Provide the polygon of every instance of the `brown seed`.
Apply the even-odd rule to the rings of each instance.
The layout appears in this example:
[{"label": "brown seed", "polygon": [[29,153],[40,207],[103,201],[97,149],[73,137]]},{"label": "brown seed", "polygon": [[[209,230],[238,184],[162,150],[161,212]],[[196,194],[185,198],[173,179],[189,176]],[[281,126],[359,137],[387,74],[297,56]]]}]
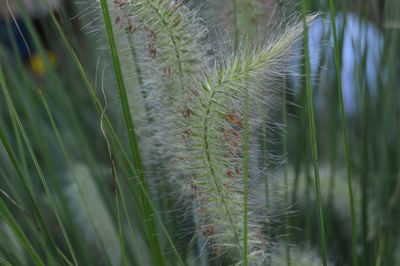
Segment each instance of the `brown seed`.
[{"label": "brown seed", "polygon": [[202,234],[207,237],[209,237],[215,235],[216,231],[216,229],[215,225],[211,224],[207,224],[202,226]]},{"label": "brown seed", "polygon": [[226,172],[226,174],[229,178],[233,179],[234,177],[234,172],[230,169],[229,168]]},{"label": "brown seed", "polygon": [[155,47],[156,36],[155,32],[146,27],[144,30],[148,32],[148,45],[149,53],[152,58],[155,58],[157,54],[157,49]]},{"label": "brown seed", "polygon": [[120,24],[121,20],[121,17],[119,16],[118,15],[115,19],[115,23],[116,25]]},{"label": "brown seed", "polygon": [[191,187],[191,192],[192,190],[191,196],[192,200],[195,200],[198,196],[198,190],[196,185],[192,184]]},{"label": "brown seed", "polygon": [[236,174],[239,175],[240,175],[240,170],[237,166],[235,169]]},{"label": "brown seed", "polygon": [[190,118],[192,114],[192,111],[188,108],[186,108],[181,111],[184,118]]},{"label": "brown seed", "polygon": [[182,136],[185,141],[189,140],[189,139],[193,134],[192,130],[191,128],[187,128],[183,130],[182,135]]},{"label": "brown seed", "polygon": [[238,154],[239,146],[238,142],[234,140],[231,142],[230,141],[231,147],[231,153],[235,156]]},{"label": "brown seed", "polygon": [[219,257],[221,255],[222,251],[221,246],[217,244],[215,244],[214,247],[214,253],[217,254],[215,255]]},{"label": "brown seed", "polygon": [[127,0],[114,0],[114,3],[116,7],[120,7],[128,2],[125,1]]},{"label": "brown seed", "polygon": [[154,59],[156,57],[157,51],[155,47],[150,47],[149,49],[149,53],[152,58]]},{"label": "brown seed", "polygon": [[239,118],[239,116],[237,112],[235,111],[230,113],[229,113],[226,118],[228,122],[232,124],[233,125],[235,125],[242,129],[243,129],[244,125],[243,127],[243,122],[241,118]]},{"label": "brown seed", "polygon": [[132,19],[128,19],[128,23],[127,32],[129,33],[133,33],[136,29],[132,21],[130,20]]}]

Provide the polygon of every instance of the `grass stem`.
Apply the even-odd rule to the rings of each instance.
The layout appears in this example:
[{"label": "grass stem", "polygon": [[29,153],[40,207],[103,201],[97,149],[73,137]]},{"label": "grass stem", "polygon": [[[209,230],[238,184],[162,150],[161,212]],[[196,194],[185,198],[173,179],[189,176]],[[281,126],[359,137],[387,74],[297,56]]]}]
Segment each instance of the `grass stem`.
[{"label": "grass stem", "polygon": [[322,255],[323,265],[327,266],[327,247],[325,231],[324,218],[323,208],[322,204],[320,183],[319,170],[318,159],[317,140],[315,122],[313,103],[313,101],[311,75],[310,60],[308,40],[308,27],[306,19],[306,1],[302,0],[302,9],[304,28],[304,44],[306,76],[307,96],[307,100],[308,108],[307,108],[309,119],[309,131],[311,142],[311,150],[314,168],[315,187],[320,229],[320,242]]},{"label": "grass stem", "polygon": [[[123,76],[116,43],[113,31],[113,29],[108,7],[107,0],[101,0],[101,4],[104,20],[112,57],[119,93],[121,101],[121,105],[128,133],[129,142],[132,154],[136,172],[135,175],[138,176],[140,182],[148,193],[148,191],[144,175],[144,171],[141,159],[132,118],[130,111],[127,93]],[[143,194],[145,192],[141,191],[143,209],[145,213],[147,224],[147,229],[151,238],[152,247],[157,265],[164,265],[164,263],[161,246],[159,241],[153,216],[153,211]]]},{"label": "grass stem", "polygon": [[339,102],[340,112],[342,124],[342,132],[344,144],[344,149],[346,165],[348,181],[348,188],[350,204],[351,220],[352,242],[352,265],[355,266],[357,265],[357,244],[356,221],[355,208],[353,191],[352,184],[353,180],[352,173],[352,169],[349,146],[348,132],[346,120],[346,116],[343,97],[342,79],[341,72],[341,68],[340,51],[337,36],[336,24],[335,19],[335,5],[333,0],[330,0],[330,10],[331,22],[333,30],[333,34],[335,54],[336,67],[338,83],[339,98]]}]

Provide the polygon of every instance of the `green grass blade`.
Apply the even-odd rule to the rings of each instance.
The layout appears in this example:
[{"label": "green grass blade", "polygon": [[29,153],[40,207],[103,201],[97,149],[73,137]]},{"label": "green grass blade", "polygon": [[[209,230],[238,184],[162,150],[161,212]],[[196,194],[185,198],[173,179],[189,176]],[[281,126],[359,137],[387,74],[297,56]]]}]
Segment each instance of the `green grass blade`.
[{"label": "green grass blade", "polygon": [[6,205],[0,197],[0,215],[7,223],[25,248],[29,254],[36,266],[37,265],[45,265],[44,263],[35,250],[32,246],[28,239],[13,217],[11,213],[8,209]]},{"label": "green grass blade", "polygon": [[351,218],[352,244],[352,265],[355,266],[357,265],[357,242],[356,221],[355,208],[353,191],[352,184],[353,181],[352,172],[349,143],[345,109],[344,104],[341,71],[341,66],[340,53],[337,35],[335,17],[335,5],[333,0],[330,0],[330,10],[331,22],[333,30],[333,34],[335,54],[336,67],[338,82],[339,100],[340,112],[342,124],[342,132],[344,144],[344,149],[346,165],[348,181],[348,187],[350,204]]},{"label": "green grass blade", "polygon": [[0,258],[0,264],[4,265],[5,266],[12,266],[12,264],[10,263],[5,259],[1,257]]},{"label": "green grass blade", "polygon": [[323,265],[327,266],[327,247],[325,231],[324,218],[323,208],[322,204],[320,182],[318,161],[317,140],[315,122],[313,103],[312,88],[311,76],[310,61],[309,49],[308,40],[308,27],[306,19],[306,14],[307,10],[306,1],[302,0],[302,11],[304,26],[304,44],[306,75],[307,97],[307,110],[309,118],[309,131],[311,142],[311,150],[313,162],[314,170],[315,186],[318,212],[320,229],[320,242],[322,255]]},{"label": "green grass blade", "polygon": [[[125,122],[128,132],[128,136],[137,176],[138,176],[140,182],[148,194],[148,192],[143,167],[137,142],[132,117],[130,111],[128,99],[117,49],[117,45],[114,37],[112,24],[109,12],[108,4],[106,0],[101,0],[101,7],[103,15],[107,34],[111,51],[117,83],[121,101],[121,105],[124,116]],[[148,231],[151,236],[153,252],[158,265],[164,265],[162,250],[158,237],[154,220],[153,215],[154,210],[149,205],[149,204],[141,191],[143,208],[146,216],[147,226]]]},{"label": "green grass blade", "polygon": [[248,265],[248,214],[249,208],[248,204],[249,198],[249,125],[249,92],[247,87],[245,94],[244,107],[244,133],[243,137],[244,145],[244,162],[243,166],[244,174],[244,212],[243,231],[244,229],[243,236],[243,264],[246,266]]},{"label": "green grass blade", "polygon": [[[52,236],[48,227],[44,221],[44,219],[36,200],[34,196],[33,191],[28,181],[24,175],[12,150],[4,130],[0,125],[0,138],[3,145],[11,162],[15,169],[19,178],[21,179],[24,190],[28,193],[28,198],[33,205],[33,209],[35,214],[35,216],[38,220],[40,227],[48,242],[56,249],[58,248]],[[2,76],[0,74],[0,82]]]},{"label": "green grass blade", "polygon": [[[89,92],[92,99],[98,110],[99,114],[102,114],[104,111],[103,105],[99,100],[92,84],[88,77],[86,72],[73,48],[69,42],[66,36],[54,14],[51,11],[50,15],[52,21],[56,27],[58,33],[63,42],[68,53],[71,57],[73,62],[77,69],[83,81],[86,88]],[[135,167],[132,163],[127,154],[123,145],[115,131],[113,126],[107,115],[104,112],[104,120],[106,128],[111,132],[112,136],[111,136],[117,144],[120,151],[127,162],[132,172],[136,172]],[[175,255],[179,265],[185,265],[177,249],[159,215],[156,211],[154,216],[157,218],[161,228],[163,232],[166,237],[171,249]],[[139,183],[140,188],[143,192],[146,199],[150,206],[150,207],[154,209],[151,199],[147,192],[142,183]]]},{"label": "green grass blade", "polygon": [[8,104],[9,109],[13,117],[17,122],[18,126],[20,130],[32,160],[34,163],[37,172],[39,176],[43,186],[45,190],[50,203],[56,217],[65,240],[75,265],[78,265],[75,254],[72,247],[69,237],[67,233],[54,199],[50,191],[50,189],[34,152],[26,132],[22,124],[18,114],[16,111],[5,82],[5,78],[3,72],[2,65],[0,65],[0,84],[2,88]]},{"label": "green grass blade", "polygon": [[[290,227],[289,210],[289,193],[288,170],[288,164],[287,161],[284,165],[284,198],[286,211],[285,212],[285,241],[286,261],[288,266],[291,266],[290,242],[290,230],[289,225]],[[282,116],[284,129],[283,134],[283,150],[284,156],[287,156],[288,150],[288,120],[287,103],[287,99],[286,84],[285,85],[283,91],[283,97],[282,101],[283,105],[283,109]],[[287,81],[285,77],[284,84]]]},{"label": "green grass blade", "polygon": [[[52,127],[55,134],[63,155],[66,161],[69,168],[73,169],[73,164],[70,155],[69,155],[65,144],[62,138],[54,117],[51,111],[48,103],[42,91],[39,89],[39,96],[41,100]],[[84,194],[79,184],[78,179],[74,170],[73,170],[72,175],[74,180],[78,186],[78,190],[80,195],[84,198]],[[101,247],[107,258],[108,255],[106,251],[106,243],[104,243],[102,239],[98,239]],[[87,213],[90,207],[84,199],[83,204]],[[98,235],[96,226],[95,226],[92,218],[89,219],[93,227],[96,232],[96,235]],[[123,252],[122,257],[123,261],[126,262],[125,252]],[[125,251],[124,250],[124,246],[121,246],[121,250]]]}]

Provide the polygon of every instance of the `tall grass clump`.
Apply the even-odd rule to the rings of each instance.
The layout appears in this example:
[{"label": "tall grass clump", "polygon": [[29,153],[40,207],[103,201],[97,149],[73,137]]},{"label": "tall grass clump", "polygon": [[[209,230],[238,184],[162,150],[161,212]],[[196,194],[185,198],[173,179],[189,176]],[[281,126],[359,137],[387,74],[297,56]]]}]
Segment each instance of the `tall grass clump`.
[{"label": "tall grass clump", "polygon": [[[256,200],[255,189],[261,179],[259,165],[261,150],[258,146],[259,137],[271,113],[279,91],[277,80],[288,73],[285,63],[293,56],[292,46],[302,35],[302,24],[294,21],[278,30],[261,45],[243,44],[233,55],[225,50],[212,50],[207,41],[207,30],[196,12],[179,2],[147,1],[122,1],[113,4],[114,28],[122,29],[119,41],[120,53],[124,53],[124,48],[133,51],[134,67],[138,86],[128,87],[131,103],[145,103],[131,106],[132,116],[138,115],[138,137],[143,159],[149,168],[157,164],[162,169],[158,174],[163,178],[167,177],[187,200],[196,224],[197,237],[205,238],[210,255],[218,257],[226,253],[239,262],[261,265],[265,263],[268,240],[264,233],[267,219],[264,210]],[[156,177],[145,170],[144,174],[155,183],[159,182]],[[247,138],[245,131],[246,123],[249,129]],[[110,35],[110,26],[106,22],[107,29]],[[247,160],[245,154],[246,146],[248,150]],[[111,45],[112,51],[118,45]],[[107,11],[103,2],[103,12]],[[249,108],[246,114],[246,104]]]},{"label": "tall grass clump", "polygon": [[36,16],[34,10],[24,8],[27,1],[14,1],[10,12],[5,1],[0,6],[0,240],[0,265],[348,265],[397,265],[399,231],[395,225],[399,218],[396,202],[400,197],[397,132],[398,68],[398,17],[393,10],[400,5],[394,0],[345,2],[305,0],[295,6],[292,1],[264,0],[113,0],[65,1],[55,6],[46,0],[42,0],[40,15]]}]

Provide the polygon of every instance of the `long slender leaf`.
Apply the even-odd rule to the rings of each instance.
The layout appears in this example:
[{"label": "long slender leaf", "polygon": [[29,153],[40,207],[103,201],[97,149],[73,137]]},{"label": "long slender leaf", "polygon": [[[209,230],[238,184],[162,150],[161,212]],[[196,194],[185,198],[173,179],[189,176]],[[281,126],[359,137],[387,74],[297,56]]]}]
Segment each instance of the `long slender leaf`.
[{"label": "long slender leaf", "polygon": [[314,111],[312,95],[311,71],[310,66],[310,60],[308,40],[308,27],[306,19],[306,14],[307,10],[306,1],[302,0],[302,10],[304,26],[304,43],[305,59],[307,95],[307,109],[309,120],[309,131],[311,142],[311,150],[313,162],[314,170],[314,176],[317,205],[319,219],[320,235],[320,242],[322,255],[323,265],[327,266],[327,248],[324,215],[321,196],[321,189],[319,171],[318,157],[317,146],[317,140],[315,124]]}]

